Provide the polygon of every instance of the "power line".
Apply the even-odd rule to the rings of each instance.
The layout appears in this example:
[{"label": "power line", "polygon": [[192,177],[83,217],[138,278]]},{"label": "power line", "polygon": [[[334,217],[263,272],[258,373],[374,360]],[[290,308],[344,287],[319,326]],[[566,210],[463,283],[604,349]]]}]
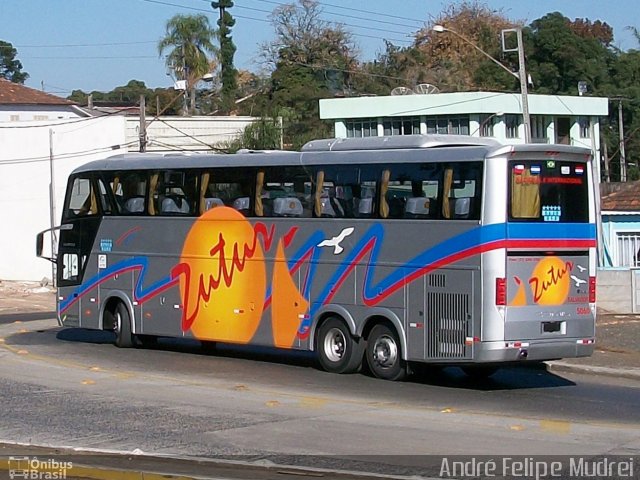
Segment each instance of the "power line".
[{"label": "power line", "polygon": [[[90,47],[113,46],[138,45],[136,44],[156,44],[158,41],[136,41],[134,42],[123,42],[101,43],[70,44],[53,44],[31,45],[14,45],[15,48],[71,48]],[[0,45],[0,48],[4,47]]]},{"label": "power line", "polygon": [[[361,16],[350,15],[342,13],[333,12],[327,11],[322,12],[330,15],[334,15],[347,18],[351,18],[364,21],[391,25],[395,26],[399,26],[397,22],[392,22],[388,21],[369,18],[364,18]],[[234,5],[235,8],[243,9],[272,14],[272,11],[260,9],[252,7],[243,6],[239,5]],[[281,6],[286,4],[279,2],[261,0],[256,1],[265,1],[263,2]],[[373,27],[368,27],[353,25],[349,25],[361,28],[365,28],[376,29]],[[403,33],[405,32],[400,32],[388,31],[394,33]],[[411,28],[408,25],[403,25]],[[207,0],[200,0],[203,1],[209,1]],[[300,9],[297,6],[296,9]]]},{"label": "power line", "polygon": [[[213,10],[209,9],[204,9],[195,7],[191,7],[187,6],[163,1],[159,0],[140,0],[149,3],[159,4],[162,5],[176,7],[189,10],[202,12],[211,14]],[[264,19],[249,17],[238,15],[234,15],[234,17],[263,22],[270,23],[268,20]]]},{"label": "power line", "polygon": [[[345,7],[325,2],[318,2],[322,5],[323,4],[331,7],[349,11],[353,11],[356,12],[382,16],[386,18],[393,18],[410,21],[414,22],[421,23],[420,21],[406,17],[397,16],[390,14],[386,12],[376,12],[369,10],[360,9],[349,7]],[[277,2],[272,0],[254,0],[260,2],[278,5],[282,6],[287,4],[281,2]],[[371,19],[365,19],[360,17],[356,17],[350,16],[350,18],[359,18],[364,20],[376,22],[383,23],[395,24],[396,23],[379,20]],[[339,14],[345,16],[347,15]]]},{"label": "power line", "polygon": [[[342,25],[354,28],[359,28],[390,33],[401,34],[401,35],[407,33],[398,31],[367,26],[361,25],[356,25],[343,22],[338,22]],[[332,15],[336,15],[341,17],[352,18],[360,20],[370,21],[380,23],[388,24],[397,26],[397,23],[383,21],[372,19],[367,19],[360,17],[338,13],[326,12],[327,14]],[[267,13],[272,13],[271,11],[249,7],[237,5],[236,8],[245,9]],[[274,2],[270,1],[262,0],[268,3],[279,5],[286,5],[279,2]],[[325,20],[330,23],[336,23],[336,22]],[[203,1],[209,1],[207,0],[200,0]],[[300,9],[297,6],[296,9]]]},{"label": "power line", "polygon": [[[191,7],[160,0],[141,0],[145,2],[180,8],[208,13],[213,12],[209,9],[203,9],[195,7]],[[406,32],[397,32],[371,27],[360,26],[342,23],[342,25],[369,30],[378,30],[383,32],[404,34]],[[269,20],[250,17],[234,14],[234,18],[238,18],[271,23]],[[354,32],[353,35],[355,36],[380,40],[379,36],[360,34]],[[397,42],[401,42],[410,43],[410,41],[403,39],[395,39],[392,38],[388,39]],[[329,22],[333,24],[337,22]]]},{"label": "power line", "polygon": [[27,55],[21,58],[28,59],[46,60],[50,59],[55,60],[61,59],[68,60],[83,60],[106,59],[113,59],[117,60],[124,59],[157,59],[157,56],[145,55],[118,56],[29,56]]},{"label": "power line", "polygon": [[[54,160],[60,160],[77,157],[93,155],[94,154],[118,150],[124,147],[134,146],[137,141],[127,142],[128,143],[101,147],[85,150],[54,155]],[[0,166],[4,165],[21,164],[44,162],[49,162],[52,158],[47,154],[46,156],[32,157],[25,157],[17,159],[4,160],[0,160]]]}]

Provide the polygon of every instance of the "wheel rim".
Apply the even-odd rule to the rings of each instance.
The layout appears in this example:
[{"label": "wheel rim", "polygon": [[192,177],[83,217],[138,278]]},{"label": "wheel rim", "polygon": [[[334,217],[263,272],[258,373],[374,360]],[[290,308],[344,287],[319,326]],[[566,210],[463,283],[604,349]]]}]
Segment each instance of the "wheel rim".
[{"label": "wheel rim", "polygon": [[372,350],[372,354],[374,363],[381,368],[389,368],[396,364],[398,357],[398,348],[395,339],[388,335],[384,335],[377,338]]},{"label": "wheel rim", "polygon": [[117,337],[119,337],[122,329],[122,316],[119,311],[114,314],[114,321],[115,319],[114,326],[114,331]]},{"label": "wheel rim", "polygon": [[341,330],[337,328],[331,328],[324,337],[323,350],[327,359],[333,362],[338,362],[343,359],[345,354],[346,342],[345,336]]}]

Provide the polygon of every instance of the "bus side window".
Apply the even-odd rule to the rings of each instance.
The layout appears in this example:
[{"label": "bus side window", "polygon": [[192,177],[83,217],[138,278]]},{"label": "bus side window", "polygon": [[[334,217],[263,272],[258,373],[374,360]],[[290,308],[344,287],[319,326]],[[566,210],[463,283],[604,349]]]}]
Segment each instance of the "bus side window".
[{"label": "bus side window", "polygon": [[112,214],[112,206],[107,187],[106,187],[103,179],[98,177],[97,181],[97,185],[99,193],[98,198],[99,196],[99,201],[101,209],[102,209],[103,213],[108,214]]},{"label": "bus side window", "polygon": [[[211,169],[200,173],[198,177],[198,187],[193,189],[193,196],[197,198],[197,209],[200,215],[211,209],[224,206],[232,208],[247,216],[251,216],[251,198],[255,181],[255,169],[239,168],[230,169],[220,168],[218,169]],[[187,184],[190,184],[191,173],[187,173]]]},{"label": "bus side window", "polygon": [[438,218],[438,202],[440,168],[437,164],[397,163],[384,172],[381,181],[381,193],[380,210],[382,218],[399,219],[433,219]]},{"label": "bus side window", "polygon": [[195,186],[196,176],[192,173],[188,173],[185,171],[169,170],[152,174],[150,183],[149,208],[149,214],[154,215],[158,214],[171,216],[180,215],[189,215],[193,212],[192,204],[192,200],[195,194]]},{"label": "bus side window", "polygon": [[68,197],[68,203],[65,207],[64,214],[65,219],[96,215],[99,213],[98,206],[98,199],[91,178],[81,177],[77,177],[73,181]]},{"label": "bus side window", "polygon": [[145,201],[146,179],[140,174],[136,172],[121,172],[114,176],[111,186],[120,213],[124,215],[137,214],[135,215],[144,214],[145,208]]},{"label": "bus side window", "polygon": [[[277,168],[268,167],[261,172],[264,174],[262,178],[258,177],[256,188],[256,205],[262,204],[263,216],[268,217],[311,217],[311,176],[304,168],[297,166],[285,166]],[[257,194],[259,189],[261,195]]]},{"label": "bus side window", "polygon": [[352,185],[354,216],[360,218],[371,218],[374,214],[376,183],[375,181],[361,181],[360,183],[356,183]]},{"label": "bus side window", "polygon": [[442,214],[444,219],[458,219],[479,220],[482,188],[482,167],[480,162],[461,162],[447,165],[444,172],[442,204]]},{"label": "bus side window", "polygon": [[345,209],[338,199],[338,195],[344,196],[344,187],[337,187],[334,181],[327,178],[327,172],[323,169],[319,169],[316,174],[316,183],[314,195],[314,216],[326,218],[342,218],[346,216]]}]

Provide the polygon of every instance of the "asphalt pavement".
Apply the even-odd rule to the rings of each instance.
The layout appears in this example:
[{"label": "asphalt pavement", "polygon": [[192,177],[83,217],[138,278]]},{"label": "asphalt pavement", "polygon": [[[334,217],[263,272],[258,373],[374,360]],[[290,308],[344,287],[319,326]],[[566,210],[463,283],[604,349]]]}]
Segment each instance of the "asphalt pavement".
[{"label": "asphalt pavement", "polygon": [[[632,314],[619,314],[599,309],[596,324],[596,345],[594,355],[584,358],[576,358],[547,362],[547,368],[552,371],[572,371],[578,373],[590,373],[636,379],[640,379],[640,315]],[[42,285],[36,282],[0,281],[0,324],[55,318],[55,290],[47,285]]]}]

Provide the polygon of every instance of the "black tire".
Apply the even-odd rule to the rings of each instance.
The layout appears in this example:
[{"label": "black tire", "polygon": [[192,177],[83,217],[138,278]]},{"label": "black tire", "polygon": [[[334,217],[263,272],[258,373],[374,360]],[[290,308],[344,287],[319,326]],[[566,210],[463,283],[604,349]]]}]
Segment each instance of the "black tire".
[{"label": "black tire", "polygon": [[402,358],[402,354],[398,336],[394,330],[383,324],[377,324],[371,331],[367,339],[367,363],[372,374],[378,378],[388,380],[394,381],[403,379],[407,373],[406,363]]},{"label": "black tire", "polygon": [[322,323],[317,333],[315,346],[319,362],[322,368],[326,371],[333,373],[352,373],[358,371],[362,364],[363,355],[365,350],[365,341],[361,338],[354,338],[345,323],[337,317],[331,317]]},{"label": "black tire", "polygon": [[479,365],[477,366],[468,366],[462,367],[463,372],[469,377],[475,380],[481,380],[486,379],[490,377],[498,371],[498,367],[494,366],[485,366]]},{"label": "black tire", "polygon": [[131,331],[131,319],[127,308],[122,302],[118,302],[113,314],[113,318],[114,322],[113,325],[115,336],[115,345],[120,348],[131,348],[134,344],[134,338]]}]

